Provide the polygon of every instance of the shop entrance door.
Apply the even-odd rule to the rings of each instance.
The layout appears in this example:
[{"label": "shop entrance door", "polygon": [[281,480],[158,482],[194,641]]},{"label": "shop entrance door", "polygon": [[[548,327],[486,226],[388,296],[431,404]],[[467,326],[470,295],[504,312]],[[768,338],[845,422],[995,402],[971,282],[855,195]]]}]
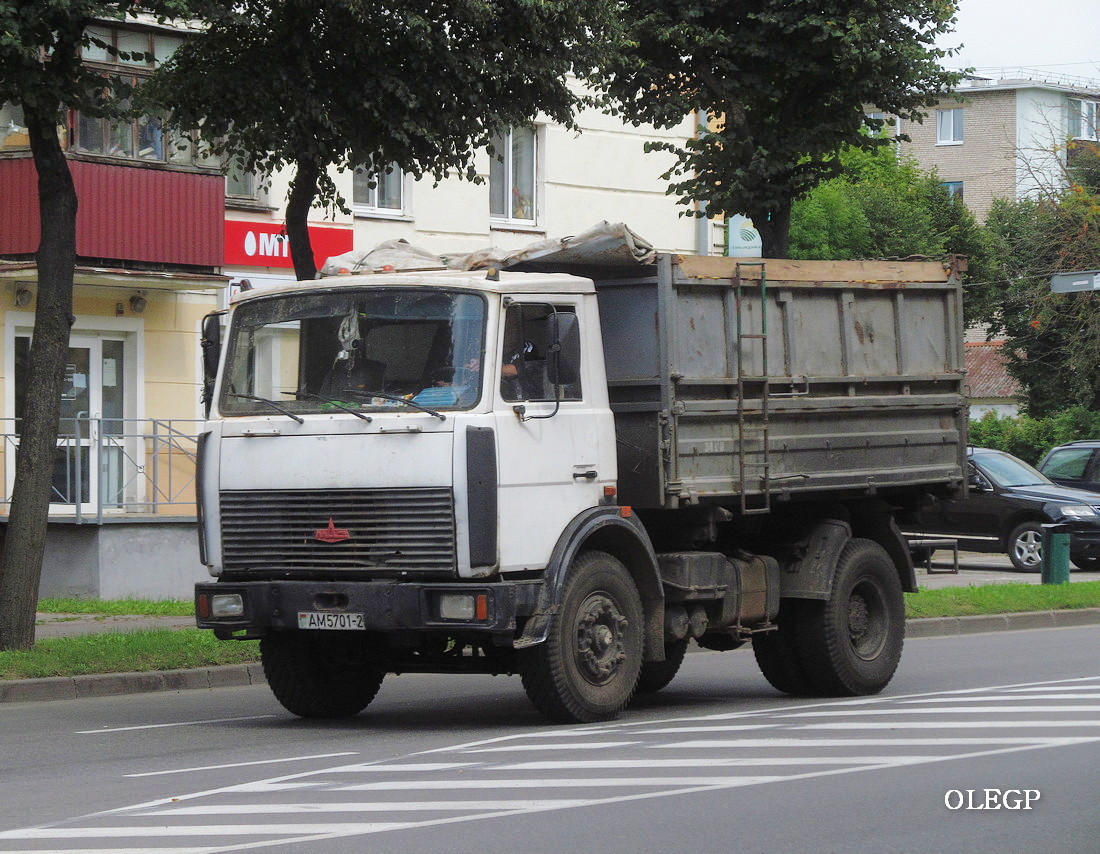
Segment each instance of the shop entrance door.
[{"label": "shop entrance door", "polygon": [[[95,508],[122,504],[125,424],[124,339],[93,334],[73,334],[70,339],[62,391],[58,442],[54,457],[51,502],[51,512],[73,511],[79,506],[81,512],[94,512]],[[15,339],[15,412],[17,418],[22,418],[26,391],[26,367],[30,344],[30,336],[17,335]]]}]

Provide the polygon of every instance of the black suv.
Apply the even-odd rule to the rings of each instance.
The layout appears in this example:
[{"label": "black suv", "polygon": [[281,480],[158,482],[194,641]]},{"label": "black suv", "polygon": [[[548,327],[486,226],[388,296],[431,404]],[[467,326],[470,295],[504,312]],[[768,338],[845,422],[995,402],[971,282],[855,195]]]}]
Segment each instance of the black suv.
[{"label": "black suv", "polygon": [[1054,482],[1062,485],[1100,493],[1100,440],[1080,440],[1056,447],[1049,451],[1038,465],[1038,469]]},{"label": "black suv", "polygon": [[[1055,522],[1072,524],[1070,559],[1079,569],[1100,570],[1100,495],[1059,485],[1029,465],[1009,454],[991,449],[970,448],[968,452],[969,474],[969,495],[954,499],[932,499],[917,510],[913,517],[902,523],[909,537],[947,537],[958,540],[960,548],[971,551],[1007,553],[1017,570],[1037,572],[1041,569],[1042,524]],[[913,556],[923,558],[918,549]]]}]

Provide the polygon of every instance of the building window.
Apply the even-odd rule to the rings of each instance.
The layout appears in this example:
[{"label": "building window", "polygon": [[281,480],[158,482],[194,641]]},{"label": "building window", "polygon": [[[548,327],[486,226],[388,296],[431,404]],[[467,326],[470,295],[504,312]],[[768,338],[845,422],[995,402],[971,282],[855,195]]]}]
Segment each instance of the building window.
[{"label": "building window", "polygon": [[119,29],[102,27],[89,27],[84,31],[90,42],[82,48],[82,59],[89,63],[151,69],[167,61],[182,43],[183,36],[156,32]]},{"label": "building window", "polygon": [[[161,118],[155,115],[147,115],[125,120],[110,120],[74,112],[71,150],[75,152],[149,161],[179,163],[179,153],[171,149],[174,143],[166,143]],[[136,87],[144,81],[145,75],[170,57],[183,41],[181,36],[143,31],[101,27],[89,27],[84,31],[90,42],[82,48],[82,59],[93,66],[103,66],[104,71],[112,76],[120,76],[127,84]],[[124,71],[132,72],[143,68],[143,74],[118,74]]]},{"label": "building window", "polygon": [[0,150],[25,149],[29,147],[29,137],[28,130],[25,124],[23,111],[20,105],[12,103],[0,103]]},{"label": "building window", "polygon": [[536,135],[534,127],[510,129],[494,138],[492,145],[489,180],[490,188],[490,218],[500,221],[532,224],[536,222]]},{"label": "building window", "polygon": [[960,201],[963,201],[963,182],[959,181],[953,182],[942,182],[941,186],[943,186],[951,197]]},{"label": "building window", "polygon": [[259,201],[259,183],[254,172],[246,170],[241,162],[234,160],[228,166],[226,172],[226,196],[231,198],[255,201]]},{"label": "building window", "polygon": [[937,144],[961,144],[963,140],[963,108],[958,108],[937,110]]},{"label": "building window", "polygon": [[1069,102],[1069,134],[1072,139],[1091,140],[1098,141],[1098,127],[1100,127],[1100,103],[1093,101],[1086,101],[1072,98]]},{"label": "building window", "polygon": [[392,163],[388,171],[372,175],[363,167],[357,167],[353,177],[353,206],[356,213],[383,213],[392,215],[402,213],[404,208],[403,189],[403,171]]}]

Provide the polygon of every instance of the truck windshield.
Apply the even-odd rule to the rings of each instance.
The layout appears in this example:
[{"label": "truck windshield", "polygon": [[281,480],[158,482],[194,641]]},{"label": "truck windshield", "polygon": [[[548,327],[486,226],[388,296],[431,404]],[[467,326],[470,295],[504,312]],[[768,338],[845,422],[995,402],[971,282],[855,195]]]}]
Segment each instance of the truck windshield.
[{"label": "truck windshield", "polygon": [[222,383],[220,409],[227,415],[273,414],[273,402],[286,413],[407,410],[412,411],[469,409],[480,400],[486,306],[482,295],[442,289],[379,288],[366,291],[334,290],[260,298],[241,304],[234,313]]}]

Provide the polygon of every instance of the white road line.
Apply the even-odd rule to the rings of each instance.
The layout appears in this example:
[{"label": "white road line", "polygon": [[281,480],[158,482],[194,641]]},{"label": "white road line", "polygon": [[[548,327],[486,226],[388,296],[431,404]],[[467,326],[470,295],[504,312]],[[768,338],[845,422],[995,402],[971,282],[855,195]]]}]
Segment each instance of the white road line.
[{"label": "white road line", "polygon": [[763,758],[759,757],[708,758],[597,760],[551,761],[508,764],[483,769],[483,771],[584,770],[601,769],[605,770],[638,768],[642,769],[728,767],[819,765],[856,765],[879,764],[901,760],[908,762],[932,761],[943,757],[935,755],[911,755],[907,756],[862,756],[858,757],[820,756]]},{"label": "white road line", "polygon": [[[1018,692],[1009,694],[999,695],[933,698],[900,700],[901,704],[913,704],[934,702],[955,703],[967,703],[1005,700],[1015,702],[1041,700],[1052,700],[1056,701],[1073,700],[1091,700],[1100,699],[1100,693],[1062,694],[1029,694],[1025,697],[1021,697]],[[1077,691],[1081,688],[1075,688],[1071,690]]]},{"label": "white road line", "polygon": [[202,725],[207,724],[232,722],[275,718],[278,715],[268,714],[216,719],[210,719],[168,723],[119,727],[77,731],[73,734],[101,734],[162,728]]},{"label": "white road line", "polygon": [[1037,692],[1058,691],[1070,692],[1086,689],[1092,686],[1070,685],[1065,686],[1050,686],[1028,687],[1015,687],[1004,689],[1016,693]]},{"label": "white road line", "polygon": [[[311,833],[324,834],[334,833],[350,835],[400,829],[415,826],[415,822],[384,822],[380,823],[278,824],[253,824],[154,826],[89,827],[71,828],[32,828],[0,832],[0,839],[124,838],[147,837],[248,835],[277,836]],[[274,844],[271,839],[267,844]]]},{"label": "white road line", "polygon": [[1020,745],[1045,744],[1047,740],[1040,738],[934,738],[930,739],[910,738],[886,739],[820,739],[811,737],[805,738],[734,739],[724,740],[701,740],[651,745],[651,749],[703,749],[797,747],[815,748],[825,746],[831,747],[876,746],[951,746],[974,745]]},{"label": "white road line", "polygon": [[349,765],[331,769],[329,773],[396,772],[430,772],[463,768],[479,767],[485,763],[477,762],[442,762],[440,763],[412,763],[388,765],[382,764]]},{"label": "white road line", "polygon": [[477,779],[379,782],[335,787],[332,791],[444,790],[478,789],[563,788],[652,787],[687,786],[716,787],[750,785],[784,778],[776,776],[727,776],[723,777],[651,777],[575,779]]},{"label": "white road line", "polygon": [[674,727],[668,727],[645,730],[637,730],[638,734],[655,734],[701,732],[713,732],[770,729],[784,726],[780,724],[737,724],[735,725],[717,725]]},{"label": "white road line", "polygon": [[976,726],[982,729],[997,728],[1015,729],[1042,728],[1100,727],[1100,720],[1076,721],[1045,721],[983,721],[979,723],[971,721],[929,721],[903,722],[899,721],[881,722],[842,722],[807,724],[794,728],[800,730],[842,729],[851,730],[874,729],[969,729]]},{"label": "white road line", "polygon": [[289,762],[331,758],[346,756],[359,755],[356,751],[325,754],[243,762],[203,766],[122,775],[128,778],[135,778],[182,773],[213,770]]},{"label": "white road line", "polygon": [[995,706],[928,708],[913,708],[905,707],[881,709],[864,709],[857,712],[841,711],[800,712],[780,716],[784,718],[827,717],[881,715],[916,715],[989,714],[1014,713],[1063,713],[1096,712],[1100,711],[1100,705],[1053,705],[1037,706]]},{"label": "white road line", "polygon": [[585,749],[594,749],[631,746],[644,743],[637,741],[619,741],[615,742],[598,742],[563,744],[510,745],[491,747],[473,748],[461,751],[465,753],[481,753],[527,751],[539,751]]},{"label": "white road line", "polygon": [[193,815],[253,815],[277,813],[380,812],[447,811],[460,811],[464,810],[491,811],[525,810],[540,806],[550,809],[562,809],[587,805],[592,799],[525,799],[521,800],[499,800],[383,802],[304,803],[286,804],[279,803],[263,804],[229,804],[209,806],[195,806],[142,812],[141,816]]},{"label": "white road line", "polygon": [[219,854],[223,849],[219,848],[203,847],[199,848],[193,847],[182,848],[176,847],[137,848],[113,846],[109,848],[82,848],[78,850],[71,847],[60,849],[4,849],[3,854]]}]

